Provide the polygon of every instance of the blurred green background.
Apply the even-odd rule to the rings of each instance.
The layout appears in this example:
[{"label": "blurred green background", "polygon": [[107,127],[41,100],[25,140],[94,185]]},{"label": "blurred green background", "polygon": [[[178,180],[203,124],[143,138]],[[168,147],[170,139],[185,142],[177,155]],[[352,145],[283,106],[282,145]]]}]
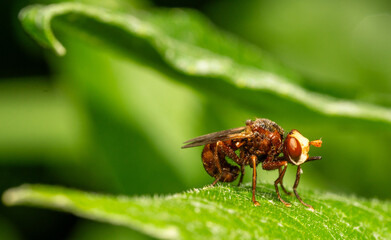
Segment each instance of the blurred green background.
[{"label": "blurred green background", "polygon": [[[168,74],[141,60],[138,54],[144,50],[142,45],[137,52],[131,49],[125,54],[86,36],[75,37],[73,31],[56,31],[68,54],[61,58],[39,46],[23,30],[17,16],[21,8],[33,3],[47,4],[61,1],[38,1],[17,0],[1,2],[0,13],[2,30],[0,44],[0,191],[25,183],[44,183],[61,185],[85,190],[114,194],[138,195],[167,194],[210,184],[212,180],[204,170],[200,158],[201,148],[181,150],[182,141],[210,132],[242,126],[248,118],[265,117],[274,120],[287,131],[295,128],[311,139],[323,138],[323,148],[310,150],[312,155],[322,155],[324,160],[305,165],[300,187],[323,190],[369,198],[391,199],[391,162],[389,158],[391,131],[391,123],[323,115],[269,93],[251,95],[252,100],[261,102],[263,107],[256,107],[241,99],[247,93],[238,89],[236,94],[223,94],[232,91],[232,86],[223,85],[216,89],[204,89],[188,83],[180,74]],[[391,108],[391,6],[388,1],[312,1],[308,0],[292,1],[158,1],[128,0],[105,1],[79,0],[81,2],[123,12],[141,9],[148,11],[157,7],[182,7],[195,9],[205,15],[218,28],[261,50],[297,76],[295,83],[309,90],[344,99]],[[124,228],[95,223],[65,214],[21,207],[10,208],[0,205],[0,239],[143,239],[148,237]],[[278,173],[262,171],[259,167],[260,180],[272,183],[276,178]],[[290,166],[285,182],[288,187],[293,185],[295,170]]]}]

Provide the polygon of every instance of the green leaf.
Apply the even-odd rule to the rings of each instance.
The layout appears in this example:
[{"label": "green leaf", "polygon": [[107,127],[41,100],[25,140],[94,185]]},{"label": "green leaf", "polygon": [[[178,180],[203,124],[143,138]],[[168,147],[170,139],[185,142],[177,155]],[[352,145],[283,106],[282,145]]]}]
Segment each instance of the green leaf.
[{"label": "green leaf", "polygon": [[76,228],[72,230],[72,235],[66,239],[73,240],[95,240],[102,239],[129,240],[129,239],[134,240],[151,240],[156,238],[151,237],[140,232],[136,231],[124,226],[114,225],[93,221],[86,220],[82,221],[78,221]]},{"label": "green leaf", "polygon": [[8,205],[28,205],[55,209],[72,213],[78,216],[90,219],[129,227],[158,238],[178,239],[233,239],[286,238],[290,239],[297,238],[309,239],[342,238],[358,239],[381,238],[389,239],[391,235],[391,203],[377,200],[367,200],[327,193],[305,191],[300,189],[301,196],[305,201],[314,206],[315,211],[311,211],[302,205],[293,197],[282,196],[294,205],[290,208],[285,207],[277,198],[273,186],[260,184],[257,190],[257,198],[262,206],[254,207],[251,200],[251,187],[234,187],[228,186],[206,187],[168,196],[140,197],[113,196],[90,193],[55,186],[35,185],[24,185],[6,191],[3,196],[3,201]]},{"label": "green leaf", "polygon": [[[21,164],[20,159],[24,164],[31,160],[30,164],[37,160],[33,157],[39,158],[43,156],[44,161],[55,165],[74,161],[84,143],[83,120],[75,109],[73,104],[58,87],[54,87],[47,84],[44,78],[37,78],[14,79],[1,79],[0,84],[0,114],[1,118],[0,131],[0,160],[1,164]],[[46,158],[55,159],[57,161],[47,161]]]},{"label": "green leaf", "polygon": [[391,106],[391,98],[389,94],[391,90],[390,79],[391,46],[388,44],[391,40],[390,16],[386,14],[373,14],[374,10],[381,8],[378,1],[348,1],[337,5],[318,1],[304,0],[299,4],[295,1],[278,1],[266,4],[261,0],[254,0],[243,2],[235,0],[233,1],[220,1],[214,2],[205,7],[210,18],[221,27],[230,31],[276,55],[287,64],[307,75],[306,84],[319,91],[330,93],[346,98],[352,98],[359,99],[389,107]]},{"label": "green leaf", "polygon": [[[309,91],[300,84],[300,79],[281,67],[278,63],[268,58],[257,49],[215,29],[207,20],[195,12],[179,10],[142,12],[138,11],[127,14],[120,12],[115,12],[93,6],[74,3],[64,3],[45,6],[33,5],[26,8],[20,13],[20,18],[26,30],[42,45],[52,49],[59,55],[65,55],[66,49],[55,36],[51,26],[55,18],[66,24],[68,28],[77,29],[96,35],[98,39],[108,44],[114,45],[125,53],[131,48],[140,48],[140,43],[149,45],[167,65],[159,63],[159,66],[185,75],[189,77],[196,77],[204,88],[209,86],[210,81],[201,81],[200,77],[216,79],[230,84],[239,89],[248,89],[260,93],[271,93],[279,97],[299,104],[320,113],[335,116],[345,116],[364,119],[377,120],[391,123],[391,109],[363,102],[340,99],[331,96]],[[146,58],[154,55],[142,48],[141,56]],[[138,41],[136,45],[126,41],[126,37],[133,37]],[[263,106],[259,101],[252,104]],[[102,32],[102,27],[111,30]],[[96,29],[96,23],[102,24]]]},{"label": "green leaf", "polygon": [[20,235],[15,227],[11,222],[12,221],[8,221],[8,219],[0,215],[0,235],[2,239],[13,240],[17,240],[22,239]]}]

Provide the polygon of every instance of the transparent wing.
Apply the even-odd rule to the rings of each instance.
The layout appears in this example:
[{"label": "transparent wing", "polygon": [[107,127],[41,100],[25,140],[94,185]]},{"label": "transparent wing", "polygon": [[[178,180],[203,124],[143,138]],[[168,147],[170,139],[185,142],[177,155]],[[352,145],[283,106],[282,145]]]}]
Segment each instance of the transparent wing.
[{"label": "transparent wing", "polygon": [[223,141],[235,139],[241,139],[246,138],[252,136],[252,133],[249,133],[245,132],[246,127],[242,127],[238,128],[230,129],[226,130],[212,133],[200,136],[189,140],[183,143],[187,145],[182,146],[182,148],[187,148],[205,145],[207,144],[214,143],[218,141]]}]

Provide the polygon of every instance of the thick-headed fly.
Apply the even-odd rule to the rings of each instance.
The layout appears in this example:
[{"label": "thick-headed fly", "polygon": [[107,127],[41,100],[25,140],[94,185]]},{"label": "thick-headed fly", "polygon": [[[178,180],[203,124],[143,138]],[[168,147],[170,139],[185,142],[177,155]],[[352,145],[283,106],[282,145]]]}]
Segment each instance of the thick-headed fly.
[{"label": "thick-headed fly", "polygon": [[[283,200],[280,195],[278,185],[279,183],[285,193],[291,195],[283,185],[283,178],[289,163],[297,166],[296,179],[293,188],[294,193],[301,203],[309,208],[314,209],[309,205],[304,203],[298,194],[297,189],[302,171],[300,166],[304,163],[313,160],[320,160],[322,156],[309,157],[309,146],[321,147],[322,140],[318,140],[310,141],[306,138],[297,130],[293,130],[284,138],[284,130],[274,122],[268,119],[259,118],[254,121],[250,120],[246,120],[246,126],[213,133],[194,138],[185,142],[185,145],[181,148],[187,148],[205,145],[201,155],[204,167],[208,174],[216,179],[212,184],[213,186],[218,182],[231,182],[236,180],[240,173],[239,186],[242,182],[246,164],[253,168],[252,189],[252,200],[255,206],[260,206],[259,202],[256,201],[255,194],[257,175],[256,168],[260,162],[264,170],[279,170],[279,175],[277,179],[274,183],[278,198],[283,203],[288,207],[292,206]],[[238,166],[232,165],[226,161],[226,157],[231,158]]]}]

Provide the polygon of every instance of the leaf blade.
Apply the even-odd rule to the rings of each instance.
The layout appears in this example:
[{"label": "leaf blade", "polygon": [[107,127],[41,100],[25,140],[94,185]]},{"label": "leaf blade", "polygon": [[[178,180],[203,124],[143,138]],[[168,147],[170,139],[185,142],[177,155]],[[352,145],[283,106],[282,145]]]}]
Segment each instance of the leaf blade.
[{"label": "leaf blade", "polygon": [[[388,108],[363,102],[336,98],[331,96],[310,91],[298,84],[295,78],[282,73],[280,65],[264,56],[259,50],[232,37],[222,33],[204,22],[208,22],[200,15],[190,11],[182,11],[176,10],[170,14],[166,12],[135,12],[128,14],[108,11],[104,9],[87,5],[75,3],[62,3],[45,6],[35,5],[26,8],[20,12],[20,19],[28,32],[41,44],[52,49],[59,55],[65,55],[65,49],[53,34],[51,23],[54,18],[72,13],[78,15],[89,18],[106,25],[122,29],[125,33],[142,39],[158,52],[163,60],[174,70],[191,77],[206,77],[217,78],[230,84],[239,89],[253,90],[260,94],[264,92],[273,94],[293,102],[298,103],[312,110],[326,115],[348,117],[379,121],[391,123],[391,110]],[[213,44],[210,48],[201,39],[207,35]],[[172,23],[184,22],[184,24],[177,24],[175,32],[169,27]],[[190,37],[185,34],[193,27],[197,29]],[[205,26],[202,28],[196,28],[200,24]],[[220,41],[222,47],[218,46]]]},{"label": "leaf blade", "polygon": [[293,204],[293,208],[287,208],[277,200],[272,185],[262,185],[258,188],[257,197],[262,207],[253,207],[251,200],[251,187],[206,187],[168,196],[140,197],[109,196],[58,187],[41,185],[24,185],[17,188],[11,189],[4,193],[3,202],[8,205],[29,205],[55,209],[98,221],[127,226],[155,237],[166,239],[198,239],[203,238],[220,239],[228,236],[233,239],[274,238],[284,236],[290,238],[331,238],[362,237],[369,238],[375,236],[388,239],[391,235],[389,227],[391,220],[391,203],[374,200],[366,200],[326,193],[314,193],[302,190],[302,196],[315,206],[315,212],[309,211],[292,198],[288,198]]}]

